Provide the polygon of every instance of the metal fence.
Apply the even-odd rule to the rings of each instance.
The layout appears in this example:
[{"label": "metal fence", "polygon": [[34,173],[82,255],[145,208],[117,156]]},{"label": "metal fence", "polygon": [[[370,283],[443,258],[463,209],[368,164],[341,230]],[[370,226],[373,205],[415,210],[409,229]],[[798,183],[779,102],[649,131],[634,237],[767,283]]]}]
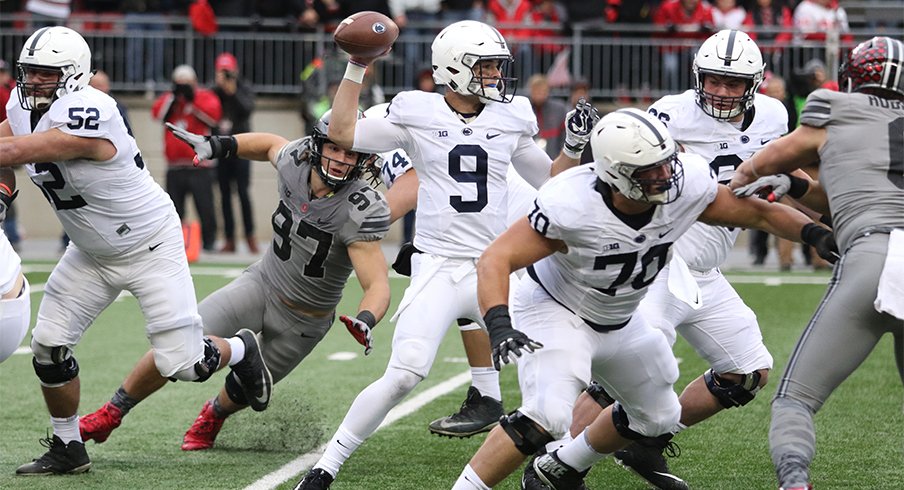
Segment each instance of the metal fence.
[{"label": "metal fence", "polygon": [[[321,29],[309,32],[287,31],[284,20],[269,20],[250,25],[248,19],[219,19],[222,30],[213,37],[203,37],[193,31],[186,19],[157,16],[101,15],[87,17],[73,16],[67,24],[83,33],[92,49],[94,66],[109,73],[114,92],[159,92],[170,88],[170,74],[175,66],[185,63],[194,66],[202,82],[213,82],[214,59],[221,51],[231,51],[238,58],[243,76],[252,83],[259,94],[296,95],[302,93],[324,95],[329,83],[341,79],[345,63],[335,49],[331,34]],[[564,63],[571,76],[588,80],[593,98],[601,101],[620,99],[650,99],[692,87],[691,61],[700,41],[676,40],[656,37],[657,29],[650,26],[614,25],[576,25],[568,35],[516,40],[511,44],[515,60],[514,70],[523,87],[525,79],[533,73],[549,71],[557,61]],[[414,88],[416,74],[430,66],[430,44],[441,25],[430,22],[409,26],[396,43],[390,56],[380,62],[375,71],[375,80],[387,95]],[[829,67],[830,77],[834,75],[839,51],[851,46],[831,34],[825,42],[802,41],[786,47],[762,39],[759,44],[767,60],[768,69],[786,78],[812,58],[821,58]],[[27,17],[7,16],[0,20],[0,57],[10,62],[15,61],[23,43],[34,29]],[[859,29],[851,32],[855,43],[877,34],[877,29]],[[904,30],[897,26],[881,32],[901,38]],[[557,32],[562,26],[549,24],[550,33]],[[563,93],[566,89],[560,88],[553,92]]]}]

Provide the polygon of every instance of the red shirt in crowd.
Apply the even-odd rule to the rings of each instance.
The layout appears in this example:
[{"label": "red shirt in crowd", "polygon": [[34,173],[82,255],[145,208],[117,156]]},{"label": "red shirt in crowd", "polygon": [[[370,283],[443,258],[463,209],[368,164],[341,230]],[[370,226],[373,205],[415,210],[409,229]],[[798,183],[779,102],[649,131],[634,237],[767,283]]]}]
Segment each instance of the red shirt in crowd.
[{"label": "red shirt in crowd", "polygon": [[[152,109],[152,117],[156,119],[171,123],[193,133],[207,135],[211,135],[211,129],[217,126],[222,115],[221,102],[213,91],[197,87],[194,90],[194,100],[190,102],[176,96],[171,92],[164,93],[155,100]],[[191,146],[176,138],[169,130],[164,130],[164,150],[167,161],[170,166],[180,166],[193,165],[193,160],[195,153]],[[200,166],[210,166],[212,162],[208,160],[200,162]]]},{"label": "red shirt in crowd", "polygon": [[[712,34],[714,27],[711,5],[701,0],[665,0],[654,14],[653,18],[654,24],[668,27],[669,33],[661,34],[657,37],[667,37],[675,39],[695,39],[704,40]],[[664,51],[675,51],[676,49],[665,48]],[[686,5],[690,6],[694,4],[689,10]]]}]

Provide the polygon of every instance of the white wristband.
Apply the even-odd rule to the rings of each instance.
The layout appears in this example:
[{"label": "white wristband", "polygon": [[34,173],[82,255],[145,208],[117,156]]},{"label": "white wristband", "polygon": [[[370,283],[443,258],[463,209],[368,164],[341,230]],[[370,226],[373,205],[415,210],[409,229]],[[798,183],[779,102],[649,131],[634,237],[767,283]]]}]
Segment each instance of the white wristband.
[{"label": "white wristband", "polygon": [[362,66],[353,62],[349,62],[345,71],[344,78],[356,83],[362,84],[366,71],[366,66]]}]

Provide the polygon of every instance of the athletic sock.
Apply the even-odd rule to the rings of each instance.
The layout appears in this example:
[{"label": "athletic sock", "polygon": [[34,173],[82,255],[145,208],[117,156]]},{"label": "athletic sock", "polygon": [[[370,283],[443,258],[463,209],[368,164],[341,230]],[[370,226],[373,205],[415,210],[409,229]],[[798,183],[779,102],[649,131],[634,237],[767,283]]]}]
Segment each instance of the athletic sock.
[{"label": "athletic sock", "polygon": [[111,400],[111,404],[118,408],[124,416],[141,401],[136,399],[135,399],[128,395],[123,386],[120,386],[118,390],[114,394]]},{"label": "athletic sock", "polygon": [[499,371],[492,367],[471,367],[472,385],[479,391],[482,396],[488,396],[500,402],[502,398],[499,383]]},{"label": "athletic sock", "polygon": [[53,429],[53,433],[59,437],[65,445],[73,441],[83,442],[79,430],[79,417],[77,414],[70,417],[64,418],[50,417],[51,423]]}]

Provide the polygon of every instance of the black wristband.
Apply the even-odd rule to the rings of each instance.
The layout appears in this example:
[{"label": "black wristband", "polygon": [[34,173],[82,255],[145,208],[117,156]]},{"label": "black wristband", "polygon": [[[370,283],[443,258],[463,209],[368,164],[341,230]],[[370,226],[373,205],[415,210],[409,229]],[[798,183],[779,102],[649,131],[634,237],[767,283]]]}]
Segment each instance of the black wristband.
[{"label": "black wristband", "polygon": [[790,182],[790,187],[787,193],[788,196],[793,198],[798,199],[807,193],[810,186],[809,182],[805,179],[800,178],[793,175],[787,174],[789,178]]},{"label": "black wristband", "polygon": [[488,331],[492,331],[493,327],[511,327],[511,321],[508,306],[504,304],[501,304],[488,309],[483,318]]},{"label": "black wristband", "polygon": [[361,310],[356,316],[356,318],[366,324],[369,328],[373,329],[377,322],[375,316],[370,311],[366,310]]},{"label": "black wristband", "polygon": [[802,227],[800,236],[803,242],[809,245],[814,246],[824,237],[831,234],[831,232],[824,228],[814,223],[808,223]]},{"label": "black wristband", "polygon": [[231,158],[237,155],[237,141],[234,136],[228,135],[230,136],[210,136],[209,140],[212,152],[211,158],[221,159],[222,158]]}]

